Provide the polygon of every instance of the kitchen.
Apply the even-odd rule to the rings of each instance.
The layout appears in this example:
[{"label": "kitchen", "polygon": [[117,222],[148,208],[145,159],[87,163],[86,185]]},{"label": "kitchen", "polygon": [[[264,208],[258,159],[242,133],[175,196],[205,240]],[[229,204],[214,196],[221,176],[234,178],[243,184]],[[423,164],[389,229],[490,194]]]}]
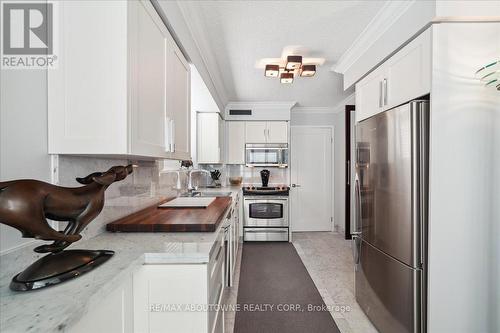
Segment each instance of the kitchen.
[{"label": "kitchen", "polygon": [[[435,332],[499,332],[500,211],[499,130],[500,3],[493,1],[297,1],[283,6],[285,1],[140,1],[2,2],[2,59],[22,58],[30,52],[46,62],[39,68],[19,68],[24,62],[2,61],[0,131],[0,331],[5,332]],[[41,54],[29,45],[48,46]],[[22,11],[30,12],[23,27]]]}]

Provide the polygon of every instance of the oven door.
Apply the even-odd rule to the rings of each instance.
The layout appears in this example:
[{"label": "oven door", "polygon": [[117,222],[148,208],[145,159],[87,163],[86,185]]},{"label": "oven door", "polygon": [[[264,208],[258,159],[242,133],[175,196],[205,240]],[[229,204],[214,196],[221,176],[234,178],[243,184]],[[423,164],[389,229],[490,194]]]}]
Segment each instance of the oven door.
[{"label": "oven door", "polygon": [[249,197],[244,199],[244,212],[245,216],[244,227],[288,227],[288,198],[265,198]]}]

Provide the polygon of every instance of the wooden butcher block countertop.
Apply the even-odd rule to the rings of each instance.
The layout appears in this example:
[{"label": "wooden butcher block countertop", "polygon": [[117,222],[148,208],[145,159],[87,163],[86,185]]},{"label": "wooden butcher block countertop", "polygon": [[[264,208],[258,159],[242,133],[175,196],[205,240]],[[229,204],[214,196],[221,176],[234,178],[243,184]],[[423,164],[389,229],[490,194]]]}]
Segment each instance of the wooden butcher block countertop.
[{"label": "wooden butcher block countertop", "polygon": [[[224,217],[226,211],[231,205],[231,197],[217,197],[207,208],[158,208],[157,205],[152,206],[110,223],[106,227],[107,230],[113,232],[214,232]],[[164,202],[170,201],[166,199]]]}]

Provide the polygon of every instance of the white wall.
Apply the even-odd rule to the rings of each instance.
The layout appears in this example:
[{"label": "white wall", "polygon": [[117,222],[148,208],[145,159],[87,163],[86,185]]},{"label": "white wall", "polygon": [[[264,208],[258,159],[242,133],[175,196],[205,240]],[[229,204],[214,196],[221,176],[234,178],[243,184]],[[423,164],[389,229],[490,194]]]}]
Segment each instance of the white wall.
[{"label": "white wall", "polygon": [[429,275],[428,324],[430,333],[500,332],[499,312],[500,222],[499,206],[500,200],[499,181],[500,139],[500,93],[494,89],[484,87],[475,76],[476,70],[497,59],[500,54],[500,23],[450,23],[434,25],[433,30],[433,79],[431,93],[429,246]]},{"label": "white wall", "polygon": [[[12,180],[22,178],[32,178],[50,182],[50,157],[47,153],[47,70],[1,70],[0,95],[0,181]],[[19,230],[0,224],[0,253],[33,241],[32,239],[22,239]]]}]

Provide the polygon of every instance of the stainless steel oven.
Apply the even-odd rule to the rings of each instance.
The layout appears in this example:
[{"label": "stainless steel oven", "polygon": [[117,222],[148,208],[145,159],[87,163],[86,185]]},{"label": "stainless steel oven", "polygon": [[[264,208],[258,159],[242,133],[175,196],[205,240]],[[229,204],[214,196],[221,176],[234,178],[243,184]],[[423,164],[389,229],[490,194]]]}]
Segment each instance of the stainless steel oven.
[{"label": "stainless steel oven", "polygon": [[288,166],[288,144],[245,144],[245,162],[247,166],[262,166],[260,167],[268,166],[282,167],[284,168]]},{"label": "stainless steel oven", "polygon": [[288,241],[289,226],[288,209],[288,197],[270,196],[246,196],[244,199],[244,241]]}]

